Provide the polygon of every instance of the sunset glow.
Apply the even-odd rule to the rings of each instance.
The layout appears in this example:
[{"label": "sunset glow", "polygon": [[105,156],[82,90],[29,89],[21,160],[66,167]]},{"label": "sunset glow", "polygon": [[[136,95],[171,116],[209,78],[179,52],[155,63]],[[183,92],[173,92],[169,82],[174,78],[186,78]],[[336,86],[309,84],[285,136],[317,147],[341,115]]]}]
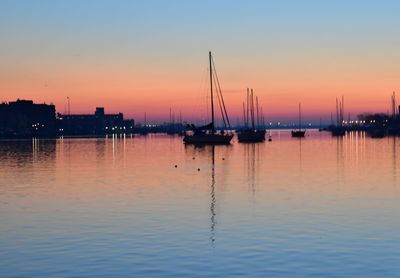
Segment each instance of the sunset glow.
[{"label": "sunset glow", "polygon": [[58,112],[64,113],[67,97],[71,98],[71,111],[75,113],[93,113],[96,106],[104,106],[108,112],[120,112],[141,122],[145,111],[151,121],[161,122],[168,119],[170,107],[176,114],[181,112],[186,120],[202,119],[206,113],[207,79],[207,52],[212,50],[230,116],[235,120],[241,117],[241,111],[247,86],[253,88],[260,99],[267,121],[283,119],[289,121],[296,119],[298,102],[302,102],[305,120],[317,122],[321,116],[327,122],[335,108],[335,98],[344,94],[346,102],[345,110],[354,116],[362,112],[386,112],[389,108],[390,95],[395,91],[400,91],[399,77],[400,71],[399,1],[299,1],[224,1],[151,1],[0,1],[0,101],[11,101],[19,98],[55,104]]}]

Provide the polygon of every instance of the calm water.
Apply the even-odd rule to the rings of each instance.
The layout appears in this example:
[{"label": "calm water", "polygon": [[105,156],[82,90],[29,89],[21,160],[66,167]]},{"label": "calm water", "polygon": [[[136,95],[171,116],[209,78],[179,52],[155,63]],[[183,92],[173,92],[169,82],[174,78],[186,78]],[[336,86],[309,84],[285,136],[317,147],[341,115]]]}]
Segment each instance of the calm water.
[{"label": "calm water", "polygon": [[102,277],[119,276],[142,277],[188,276],[203,277],[214,275],[264,277],[288,276],[365,277],[400,277],[400,138],[371,139],[360,133],[353,133],[341,138],[332,138],[329,134],[313,132],[303,140],[289,138],[289,133],[273,131],[273,141],[260,144],[239,144],[235,142],[230,146],[196,148],[182,145],[181,138],[162,135],[152,135],[145,137],[111,137],[107,139],[72,139],[0,142],[0,277],[72,277],[91,276]]}]

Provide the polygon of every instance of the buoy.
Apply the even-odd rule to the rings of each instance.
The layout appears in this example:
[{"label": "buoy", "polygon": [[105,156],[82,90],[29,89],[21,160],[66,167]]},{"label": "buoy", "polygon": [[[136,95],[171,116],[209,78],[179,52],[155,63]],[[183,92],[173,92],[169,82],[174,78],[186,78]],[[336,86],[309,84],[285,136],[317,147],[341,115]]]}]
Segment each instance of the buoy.
[{"label": "buoy", "polygon": [[222,160],[225,160],[225,158],[222,158]]},{"label": "buoy", "polygon": [[177,165],[175,165],[175,168],[177,168]]},{"label": "buoy", "polygon": [[200,168],[196,169],[199,171],[200,171]]},{"label": "buoy", "polygon": [[195,160],[195,157],[191,158],[194,160]]}]

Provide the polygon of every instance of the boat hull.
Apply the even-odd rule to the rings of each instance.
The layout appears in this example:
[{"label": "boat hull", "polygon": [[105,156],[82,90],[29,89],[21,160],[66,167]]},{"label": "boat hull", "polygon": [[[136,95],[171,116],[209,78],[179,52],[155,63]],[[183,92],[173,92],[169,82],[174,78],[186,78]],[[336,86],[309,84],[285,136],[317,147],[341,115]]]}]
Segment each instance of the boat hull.
[{"label": "boat hull", "polygon": [[301,138],[301,137],[305,137],[305,132],[306,132],[305,130],[303,131],[300,130],[294,131],[292,129],[291,133],[292,137]]},{"label": "boat hull", "polygon": [[265,141],[265,130],[242,130],[244,131],[239,131],[237,135],[238,137],[238,141],[242,143],[250,143],[261,142]]},{"label": "boat hull", "polygon": [[367,131],[368,135],[372,138],[383,138],[387,135],[387,131],[384,129],[372,129]]},{"label": "boat hull", "polygon": [[344,136],[346,132],[345,129],[341,128],[335,128],[331,130],[332,137],[333,136]]},{"label": "boat hull", "polygon": [[199,135],[185,135],[182,141],[186,144],[208,145],[229,145],[233,137],[233,135],[227,134],[229,135],[213,134],[203,134]]}]

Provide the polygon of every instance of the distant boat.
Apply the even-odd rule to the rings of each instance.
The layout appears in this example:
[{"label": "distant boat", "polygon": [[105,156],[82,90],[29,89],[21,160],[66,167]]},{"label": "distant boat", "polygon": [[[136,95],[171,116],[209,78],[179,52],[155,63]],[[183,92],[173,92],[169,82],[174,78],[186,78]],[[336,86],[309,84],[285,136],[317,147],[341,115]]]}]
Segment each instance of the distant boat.
[{"label": "distant boat", "polygon": [[325,130],[322,128],[322,118],[320,118],[320,123],[318,131],[321,132]]},{"label": "distant boat", "polygon": [[376,138],[384,138],[387,134],[387,130],[383,128],[373,128],[369,130],[367,130],[367,133],[371,136],[369,137]]},{"label": "distant boat", "polygon": [[[256,96],[256,116],[258,129],[256,129],[255,124],[255,118],[254,99],[253,90],[251,90],[251,94],[249,94],[249,89],[247,89],[247,110],[243,102],[243,106],[244,128],[237,132],[238,141],[242,143],[252,143],[261,142],[265,141],[265,129],[260,129],[259,126],[260,126],[259,121],[260,120],[259,115],[258,103],[258,99]],[[251,129],[250,127],[251,124]]]},{"label": "distant boat", "polygon": [[331,127],[330,132],[331,130],[331,135],[334,136],[344,136],[346,132],[346,131],[343,127],[339,126],[333,126],[335,127]]},{"label": "distant boat", "polygon": [[175,116],[170,107],[169,116],[169,122],[166,126],[165,129],[167,134],[170,135],[183,135],[182,121],[182,114],[180,113],[178,122],[175,122]]},{"label": "distant boat", "polygon": [[189,125],[189,129],[192,133],[186,132],[183,138],[183,142],[186,144],[196,144],[200,145],[209,144],[213,145],[216,144],[230,144],[234,134],[227,133],[223,131],[217,133],[215,126],[214,100],[213,82],[213,78],[217,84],[214,84],[216,87],[216,92],[221,110],[222,118],[226,129],[230,127],[229,119],[226,110],[222,94],[219,84],[218,78],[215,72],[213,75],[213,61],[211,52],[209,52],[210,80],[211,119],[212,119],[210,124],[201,127],[197,127],[193,125]]},{"label": "distant boat", "polygon": [[148,135],[149,131],[148,133],[147,124],[147,116],[145,111],[144,116],[144,123],[142,127],[141,128],[139,133],[142,135]]},{"label": "distant boat", "polygon": [[296,137],[298,138],[305,137],[305,134],[306,130],[301,130],[301,103],[299,103],[299,123],[298,130],[292,130],[291,133],[292,137]]},{"label": "distant boat", "polygon": [[330,126],[329,131],[330,131],[332,136],[344,136],[346,132],[346,129],[343,125],[344,111],[343,105],[344,101],[344,97],[342,95],[342,99],[339,103],[338,99],[336,99],[336,115],[337,121],[336,125],[334,125]]},{"label": "distant boat", "polygon": [[265,140],[265,130],[257,130],[249,129],[245,129],[238,132],[238,141],[240,142],[247,143],[251,143],[264,142]]}]

